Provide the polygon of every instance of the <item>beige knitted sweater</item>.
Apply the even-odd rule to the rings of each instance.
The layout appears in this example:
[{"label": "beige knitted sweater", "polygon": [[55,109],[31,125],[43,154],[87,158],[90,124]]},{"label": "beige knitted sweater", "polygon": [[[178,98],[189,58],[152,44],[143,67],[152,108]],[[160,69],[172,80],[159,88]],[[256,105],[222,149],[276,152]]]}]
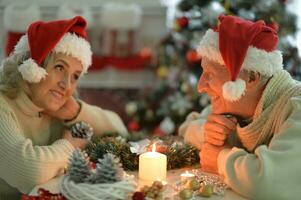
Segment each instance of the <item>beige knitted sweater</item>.
[{"label": "beige knitted sweater", "polygon": [[[70,155],[74,149],[72,145],[65,139],[60,139],[65,124],[55,120],[45,115],[38,115],[42,109],[34,105],[25,93],[21,92],[17,98],[13,100],[0,93],[0,160],[0,200],[11,200],[20,199],[20,192],[27,193],[31,191],[35,185],[41,184],[46,182],[50,179],[62,173],[67,164]],[[112,112],[81,102],[81,111],[75,120],[69,123],[73,123],[77,121],[85,121],[92,125],[96,135],[106,131],[116,131],[122,134],[127,134],[127,131],[119,116]]]},{"label": "beige knitted sweater", "polygon": [[[223,176],[226,183],[234,190],[240,194],[251,199],[271,199],[275,200],[279,199],[300,199],[301,195],[301,122],[301,102],[300,83],[295,82],[285,71],[270,80],[256,109],[253,121],[247,126],[242,128],[238,126],[235,134],[238,139],[237,143],[234,142],[233,148],[221,151],[218,157],[218,163],[219,173]],[[205,118],[183,123],[181,131],[187,142],[193,143],[198,138],[199,143],[197,147],[201,149],[203,138],[202,124],[204,123]],[[267,140],[259,140],[262,133],[267,136]],[[205,112],[209,113],[207,109]],[[242,144],[241,148],[238,146]]]}]

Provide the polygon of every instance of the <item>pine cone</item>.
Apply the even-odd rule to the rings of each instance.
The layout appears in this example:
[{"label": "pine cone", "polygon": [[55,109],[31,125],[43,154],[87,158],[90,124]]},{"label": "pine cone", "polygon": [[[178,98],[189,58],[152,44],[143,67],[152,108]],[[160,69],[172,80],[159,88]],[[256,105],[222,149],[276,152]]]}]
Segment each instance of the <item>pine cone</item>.
[{"label": "pine cone", "polygon": [[70,177],[70,179],[77,183],[80,183],[85,181],[86,178],[90,176],[91,172],[90,170],[88,157],[86,153],[81,151],[80,149],[76,149],[72,154],[72,155],[69,160],[69,164],[68,173]]},{"label": "pine cone", "polygon": [[110,153],[106,153],[108,154],[105,154],[103,159],[99,159],[97,165],[96,169],[96,173],[87,178],[87,182],[94,184],[99,183],[112,183],[117,182],[122,180],[123,178],[124,171],[120,162],[119,159],[112,154]]},{"label": "pine cone", "polygon": [[90,140],[94,132],[93,133],[93,128],[87,123],[83,121],[79,121],[81,122],[76,122],[76,123],[72,125],[71,130],[72,136],[78,138],[82,138]]}]

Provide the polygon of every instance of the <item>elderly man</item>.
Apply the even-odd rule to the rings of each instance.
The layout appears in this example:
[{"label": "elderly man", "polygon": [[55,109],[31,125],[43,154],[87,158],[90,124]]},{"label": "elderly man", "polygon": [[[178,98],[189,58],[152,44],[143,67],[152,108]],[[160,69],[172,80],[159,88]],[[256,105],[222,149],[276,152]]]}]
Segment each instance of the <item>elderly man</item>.
[{"label": "elderly man", "polygon": [[283,69],[281,52],[276,49],[278,37],[275,29],[266,25],[263,21],[251,22],[237,17],[221,15],[219,19],[219,25],[216,30],[208,30],[201,41],[198,50],[202,58],[203,73],[200,78],[198,86],[199,92],[206,92],[211,98],[211,108],[205,110],[201,115],[194,113],[188,116],[186,121],[182,125],[179,131],[184,137],[186,141],[191,143],[200,149],[201,168],[205,171],[220,174],[231,188],[242,195],[252,199],[298,199],[301,195],[301,89],[300,83],[292,79],[290,75]]}]

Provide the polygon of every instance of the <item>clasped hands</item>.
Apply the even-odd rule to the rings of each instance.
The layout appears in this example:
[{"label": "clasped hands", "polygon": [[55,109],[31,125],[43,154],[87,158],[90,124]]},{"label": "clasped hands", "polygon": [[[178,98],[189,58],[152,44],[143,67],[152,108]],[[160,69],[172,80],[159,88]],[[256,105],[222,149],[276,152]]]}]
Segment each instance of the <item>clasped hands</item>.
[{"label": "clasped hands", "polygon": [[214,114],[210,114],[207,120],[204,125],[204,142],[201,150],[199,154],[201,162],[201,167],[203,171],[218,174],[218,166],[217,159],[220,152],[226,147],[225,145],[227,137],[236,129],[237,121],[235,117],[227,117],[224,115]]}]

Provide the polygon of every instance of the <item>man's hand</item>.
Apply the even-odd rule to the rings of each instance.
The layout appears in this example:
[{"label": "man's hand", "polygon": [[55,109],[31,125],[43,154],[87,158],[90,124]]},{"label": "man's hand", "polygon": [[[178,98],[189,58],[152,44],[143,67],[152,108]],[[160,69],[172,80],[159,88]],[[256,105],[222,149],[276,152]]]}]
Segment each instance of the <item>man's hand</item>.
[{"label": "man's hand", "polygon": [[73,96],[71,96],[62,107],[58,110],[54,112],[47,112],[47,114],[53,117],[57,118],[61,120],[71,120],[75,118],[78,114],[80,110],[80,105],[77,101]]},{"label": "man's hand", "polygon": [[204,125],[204,142],[206,142],[216,146],[223,146],[229,134],[233,132],[236,128],[237,124],[237,120],[234,117],[228,118],[224,115],[212,114],[210,114],[207,120]]},{"label": "man's hand", "polygon": [[201,169],[206,172],[217,174],[218,174],[218,165],[217,160],[219,153],[226,147],[224,146],[215,146],[209,143],[204,143],[201,150],[199,154],[200,158],[201,165]]}]

